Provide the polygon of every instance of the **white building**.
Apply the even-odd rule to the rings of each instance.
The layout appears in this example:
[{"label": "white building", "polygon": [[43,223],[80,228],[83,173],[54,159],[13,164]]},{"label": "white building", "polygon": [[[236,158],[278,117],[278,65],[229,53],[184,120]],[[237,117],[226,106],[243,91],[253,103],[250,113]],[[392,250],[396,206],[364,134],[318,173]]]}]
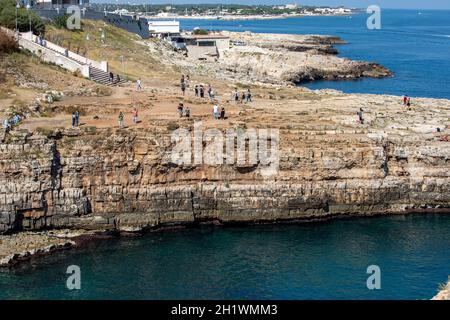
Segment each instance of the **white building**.
[{"label": "white building", "polygon": [[287,4],[285,5],[285,9],[293,10],[298,8],[298,5],[294,3],[295,4]]},{"label": "white building", "polygon": [[162,35],[179,34],[180,32],[180,22],[175,20],[171,21],[153,21],[151,20],[148,22],[149,26],[149,33],[152,35]]}]

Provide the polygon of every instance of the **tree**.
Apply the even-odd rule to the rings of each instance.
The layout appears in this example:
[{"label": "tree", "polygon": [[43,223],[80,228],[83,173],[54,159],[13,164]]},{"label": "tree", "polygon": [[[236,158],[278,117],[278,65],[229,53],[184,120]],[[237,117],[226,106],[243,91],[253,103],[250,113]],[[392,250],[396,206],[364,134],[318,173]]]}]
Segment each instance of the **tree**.
[{"label": "tree", "polygon": [[[30,27],[30,19],[31,21],[31,28],[34,34],[45,33],[45,26],[41,18],[32,10],[21,7],[18,9],[17,22],[18,28],[20,32],[25,32],[29,31]],[[16,23],[16,2],[13,0],[0,0],[0,25],[11,29],[15,29]]]}]

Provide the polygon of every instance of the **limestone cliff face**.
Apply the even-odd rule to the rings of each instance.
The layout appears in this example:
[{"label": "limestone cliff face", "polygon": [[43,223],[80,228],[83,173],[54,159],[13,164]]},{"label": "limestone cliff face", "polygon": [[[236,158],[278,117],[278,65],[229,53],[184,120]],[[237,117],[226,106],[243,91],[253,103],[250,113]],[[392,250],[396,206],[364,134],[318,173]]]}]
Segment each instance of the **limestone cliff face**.
[{"label": "limestone cliff face", "polygon": [[170,132],[164,125],[160,129],[91,132],[82,132],[69,130],[42,135],[19,131],[6,136],[0,146],[0,232],[48,228],[73,228],[133,230],[172,223],[185,223],[197,221],[247,222],[321,218],[344,214],[367,215],[378,213],[399,212],[423,208],[449,207],[450,201],[450,145],[435,147],[424,141],[413,139],[389,139],[378,136],[360,135],[353,137],[350,144],[346,134],[289,134],[281,132],[279,173],[270,179],[265,178],[258,172],[258,166],[216,165],[177,165],[171,162],[170,153],[173,147]]}]

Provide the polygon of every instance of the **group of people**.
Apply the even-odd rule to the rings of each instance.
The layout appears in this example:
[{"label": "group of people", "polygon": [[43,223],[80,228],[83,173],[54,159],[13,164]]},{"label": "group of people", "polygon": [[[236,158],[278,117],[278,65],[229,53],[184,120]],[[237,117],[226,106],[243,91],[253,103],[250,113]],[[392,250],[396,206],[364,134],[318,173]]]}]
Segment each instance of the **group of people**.
[{"label": "group of people", "polygon": [[72,125],[73,129],[74,127],[78,127],[79,125],[79,123],[80,115],[78,110],[77,110],[73,112],[72,113]]},{"label": "group of people", "polygon": [[186,75],[185,77],[184,73],[181,77],[180,82],[180,87],[183,95],[185,95],[186,88],[190,87],[189,86],[190,79],[189,75]]},{"label": "group of people", "polygon": [[221,119],[225,119],[225,108],[223,105],[221,108],[220,115],[219,112],[219,108],[217,104],[214,104],[213,107],[213,115],[215,120]]},{"label": "group of people", "polygon": [[[118,116],[118,120],[119,128],[124,128],[125,126],[125,121],[124,123],[125,118],[124,113],[121,111],[120,111]],[[139,121],[138,112],[137,108],[133,108],[132,113],[132,120],[134,124],[137,124]]]},{"label": "group of people", "polygon": [[46,47],[47,44],[45,39],[44,39],[42,35],[40,35],[36,37],[36,43],[44,47]]},{"label": "group of people", "polygon": [[178,104],[178,111],[180,118],[184,116],[188,118],[190,118],[190,107],[188,106],[184,107],[183,101]]},{"label": "group of people", "polygon": [[[203,84],[197,85],[199,84],[195,85],[194,90],[195,97],[205,98],[205,87]],[[211,85],[209,83],[206,91],[211,102],[214,103],[215,99],[215,93]]]},{"label": "group of people", "polygon": [[115,77],[113,72],[110,72],[109,75],[109,82],[112,83],[120,83],[121,79],[119,74],[115,75],[117,76]]},{"label": "group of people", "polygon": [[246,89],[248,90],[246,91],[239,92],[236,88],[234,92],[232,92],[232,98],[236,103],[244,103],[244,100],[246,103],[251,102],[252,102],[252,95],[250,89]]},{"label": "group of people", "polygon": [[22,119],[22,117],[18,114],[13,114],[15,115],[10,118],[5,118],[2,123],[3,127],[6,132],[10,131],[12,127],[18,125]]},{"label": "group of people", "polygon": [[403,98],[403,105],[409,108],[411,105],[411,101],[409,96],[408,95],[404,95]]}]

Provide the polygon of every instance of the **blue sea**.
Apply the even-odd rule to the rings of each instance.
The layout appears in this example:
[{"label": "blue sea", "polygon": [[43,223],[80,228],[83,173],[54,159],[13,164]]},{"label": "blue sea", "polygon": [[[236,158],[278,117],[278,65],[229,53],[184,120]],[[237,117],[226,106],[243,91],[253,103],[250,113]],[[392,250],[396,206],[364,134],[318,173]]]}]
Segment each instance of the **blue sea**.
[{"label": "blue sea", "polygon": [[338,46],[339,56],[352,59],[376,62],[386,66],[395,73],[395,77],[384,79],[368,79],[344,81],[319,81],[302,85],[312,89],[332,88],[350,93],[369,93],[402,95],[406,94],[417,97],[450,98],[450,11],[416,10],[381,10],[381,30],[369,30],[365,24],[370,14],[360,13],[352,16],[320,17],[301,17],[273,20],[247,20],[235,21],[213,20],[181,20],[181,27],[187,31],[197,27],[215,30],[248,31],[263,33],[305,34],[336,35],[346,40],[349,44]]},{"label": "blue sea", "polygon": [[[39,259],[15,269],[0,271],[0,299],[429,299],[437,293],[439,285],[446,282],[450,271],[450,215],[432,215],[364,218],[295,225],[273,225],[238,227],[214,227],[208,226],[161,233],[151,233],[139,238],[126,238],[93,241],[81,249],[57,253]],[[81,290],[70,290],[65,286],[69,276],[66,271],[70,265],[80,266]],[[379,266],[380,289],[368,290],[367,283],[369,266]]]}]

